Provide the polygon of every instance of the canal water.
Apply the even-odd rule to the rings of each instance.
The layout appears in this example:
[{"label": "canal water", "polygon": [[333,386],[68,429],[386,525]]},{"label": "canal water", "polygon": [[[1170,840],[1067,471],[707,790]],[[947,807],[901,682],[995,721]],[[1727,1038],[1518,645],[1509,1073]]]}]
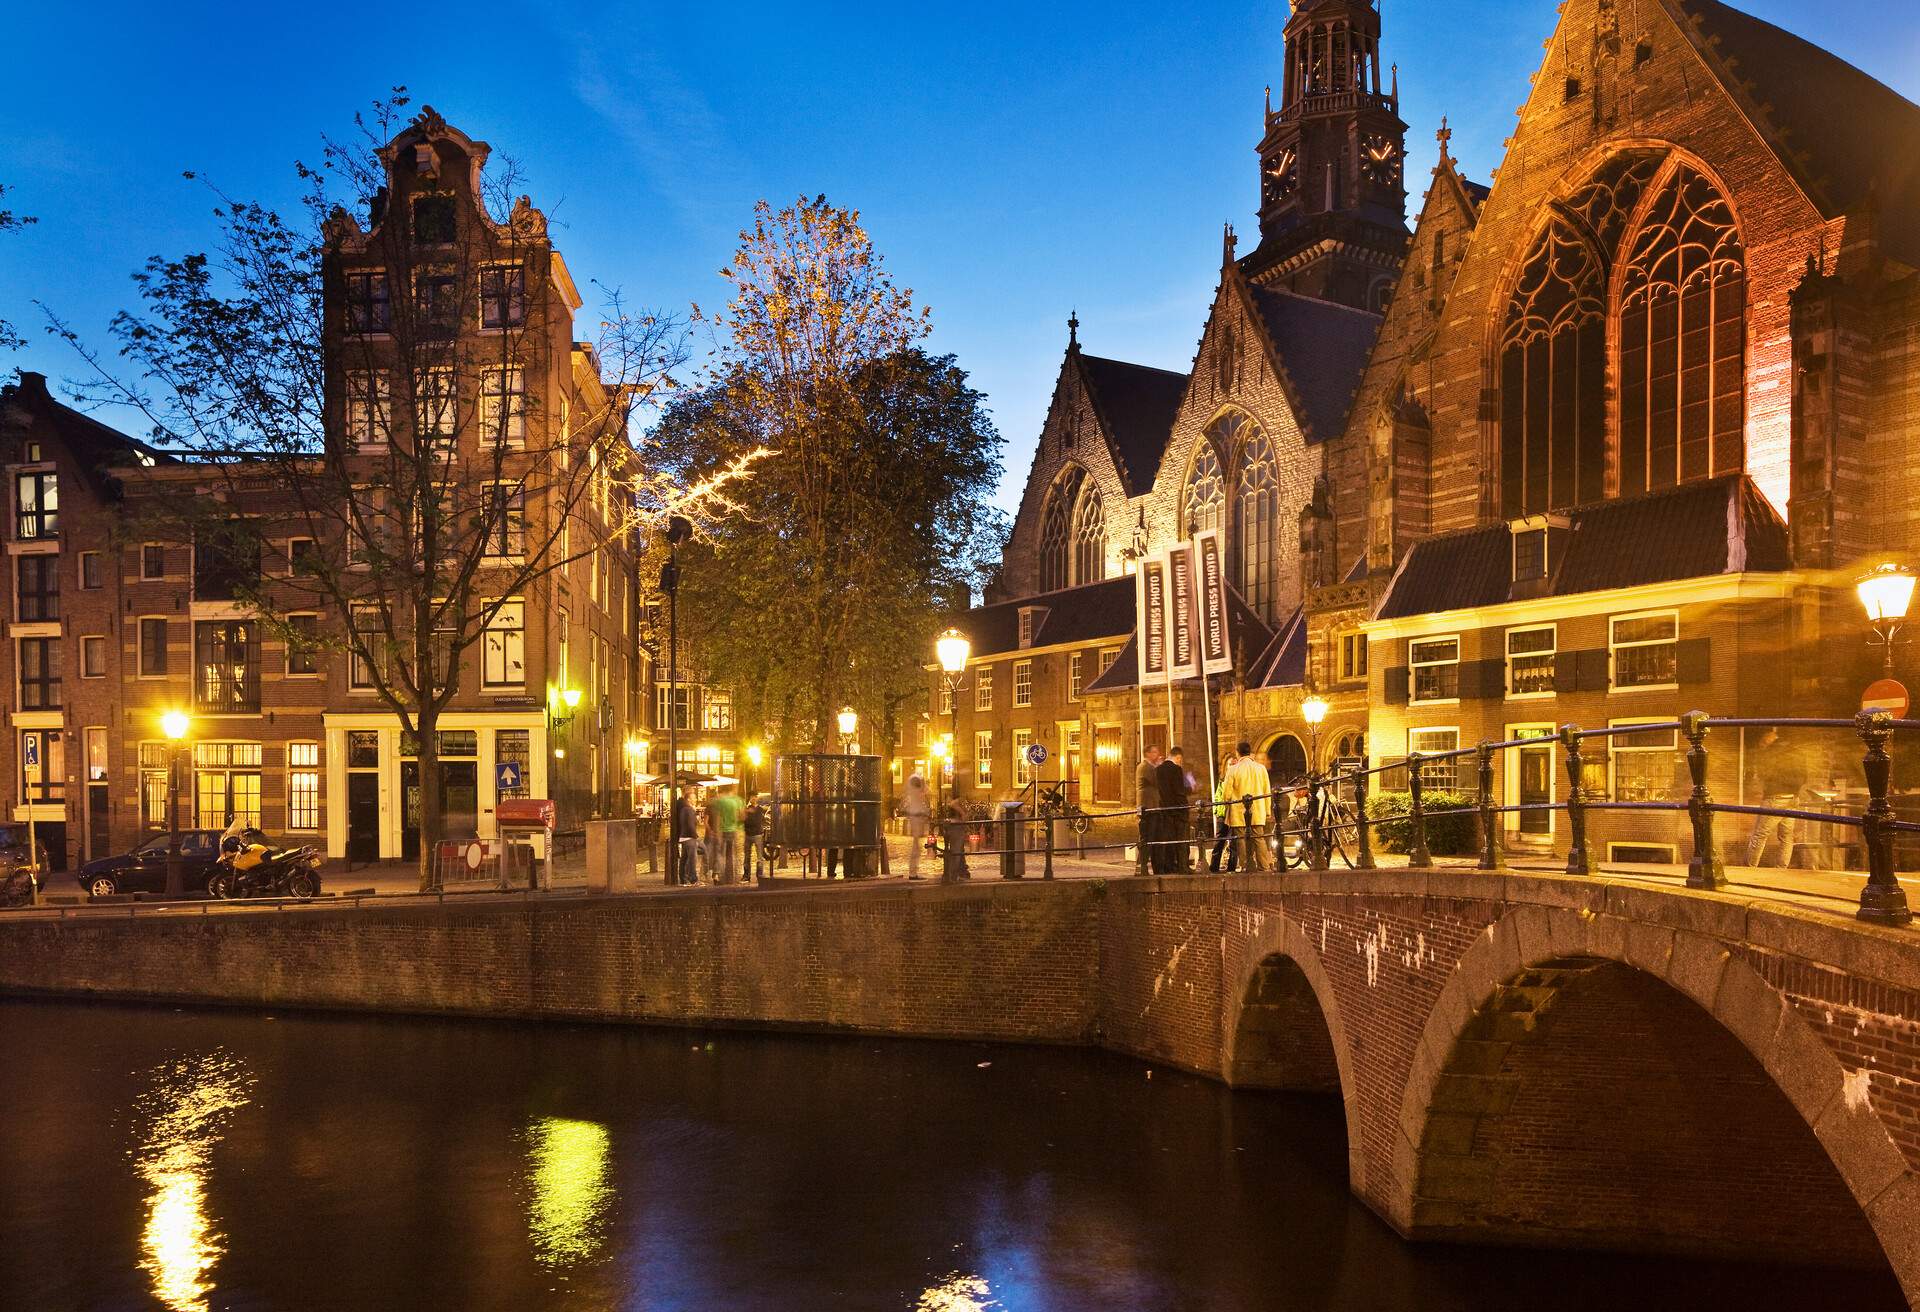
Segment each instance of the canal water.
[{"label": "canal water", "polygon": [[1042,1309],[1515,1310],[1738,1306],[1745,1312],[1844,1306],[1851,1312],[1904,1305],[1890,1278],[1611,1256],[1404,1245],[1347,1193],[1341,1112],[1335,1100],[1240,1092],[1111,1055],[1054,1049],[18,1002],[0,1006],[0,1309],[585,1309],[954,1312]]}]

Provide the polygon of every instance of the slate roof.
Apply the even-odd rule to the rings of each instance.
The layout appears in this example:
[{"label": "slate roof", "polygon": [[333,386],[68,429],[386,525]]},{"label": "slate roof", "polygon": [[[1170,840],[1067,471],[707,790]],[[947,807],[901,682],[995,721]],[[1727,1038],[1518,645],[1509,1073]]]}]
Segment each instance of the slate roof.
[{"label": "slate roof", "polygon": [[1280,359],[1308,443],[1323,442],[1340,434],[1382,322],[1380,315],[1277,288],[1252,285],[1248,289]]},{"label": "slate roof", "polygon": [[[1888,252],[1906,263],[1920,264],[1920,106],[1829,52],[1764,21],[1713,0],[1668,0],[1745,90],[1789,158],[1788,163],[1809,184],[1828,215],[1859,210],[1875,195],[1880,209],[1882,240]],[[1906,6],[1894,5],[1888,13],[1911,12]]]},{"label": "slate roof", "polygon": [[1132,634],[1134,627],[1134,583],[1132,577],[1123,576],[1096,583],[974,608],[954,619],[954,626],[968,637],[975,657],[999,655],[1019,650],[1019,611],[1031,607],[1044,610],[1029,647],[1041,648],[1107,639]]},{"label": "slate roof", "polygon": [[1189,380],[1186,374],[1081,353],[1078,357],[1096,410],[1118,448],[1129,496],[1140,496],[1151,490]]},{"label": "slate roof", "polygon": [[[1544,590],[1535,585],[1525,596],[1559,596],[1745,571],[1783,571],[1792,567],[1786,524],[1745,474],[1737,474],[1566,511],[1569,531]],[[1501,523],[1425,539],[1408,551],[1373,616],[1386,619],[1497,605],[1516,599],[1511,581],[1511,540],[1508,525]]]},{"label": "slate roof", "polygon": [[1304,686],[1307,654],[1307,630],[1304,608],[1296,609],[1254,667],[1248,685],[1256,689],[1266,689]]}]

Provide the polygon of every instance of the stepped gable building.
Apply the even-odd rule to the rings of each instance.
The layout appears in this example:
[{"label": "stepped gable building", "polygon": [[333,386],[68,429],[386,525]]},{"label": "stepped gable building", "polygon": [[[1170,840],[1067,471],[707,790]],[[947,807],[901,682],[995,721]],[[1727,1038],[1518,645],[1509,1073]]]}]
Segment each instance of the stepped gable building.
[{"label": "stepped gable building", "polygon": [[[1715,0],[1568,0],[1491,188],[1460,175],[1446,130],[1410,235],[1401,227],[1401,138],[1392,77],[1380,84],[1380,13],[1368,0],[1300,0],[1286,25],[1286,71],[1261,140],[1260,243],[1240,257],[1230,231],[1214,306],[1146,490],[1127,484],[1099,441],[1129,421],[1097,410],[1082,429],[1076,339],[1037,452],[997,602],[1090,580],[1206,523],[1225,530],[1234,592],[1250,614],[1235,636],[1236,670],[1211,688],[1219,745],[1249,737],[1282,773],[1305,768],[1304,693],[1329,699],[1315,765],[1543,733],[1569,720],[1590,727],[1669,719],[1695,705],[1719,714],[1849,714],[1875,669],[1850,584],[1865,567],[1919,548],[1909,452],[1920,422],[1920,108],[1830,54]],[[1200,686],[1138,690],[1126,641],[1111,668],[1087,687],[1084,733],[1113,726],[1128,781],[1142,738],[1202,742]],[[1590,755],[1583,786],[1623,800],[1670,796],[1680,743],[1651,731]],[[1494,782],[1508,801],[1557,800],[1566,790],[1543,743]],[[1685,844],[1672,825],[1609,820],[1616,855],[1658,855]],[[1554,819],[1508,819],[1513,844],[1554,844]],[[1738,796],[1737,742],[1713,788]],[[1160,429],[1159,407],[1147,406],[1131,422]],[[1435,785],[1472,782],[1429,765]]]}]

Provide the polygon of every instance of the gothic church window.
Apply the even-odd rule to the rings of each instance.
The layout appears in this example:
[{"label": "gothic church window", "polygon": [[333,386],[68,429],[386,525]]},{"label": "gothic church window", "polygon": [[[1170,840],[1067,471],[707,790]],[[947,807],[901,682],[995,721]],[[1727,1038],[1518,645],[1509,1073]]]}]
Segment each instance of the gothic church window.
[{"label": "gothic church window", "polygon": [[1729,205],[1703,175],[1682,166],[1663,185],[1629,246],[1623,279],[1620,319],[1621,424],[1620,491],[1624,495],[1738,470],[1743,466],[1745,281],[1743,251]]},{"label": "gothic church window", "polygon": [[1507,311],[1500,356],[1502,411],[1502,504],[1509,518],[1599,499],[1604,493],[1606,458],[1605,411],[1605,269],[1586,237],[1563,219],[1555,219],[1535,242]]},{"label": "gothic church window", "polygon": [[1269,624],[1277,624],[1280,592],[1278,543],[1281,516],[1277,461],[1271,444],[1264,432],[1254,426],[1243,444],[1231,507],[1231,527],[1228,537],[1229,577],[1257,616]]},{"label": "gothic church window", "polygon": [[1103,505],[1097,489],[1080,466],[1070,466],[1056,480],[1047,497],[1042,514],[1039,579],[1041,592],[1049,592],[1099,581],[1104,578],[1106,549]]},{"label": "gothic church window", "polygon": [[1081,496],[1075,513],[1074,530],[1074,583],[1079,586],[1104,579],[1106,551],[1104,511],[1098,491],[1089,484]]},{"label": "gothic church window", "polygon": [[1221,529],[1224,524],[1225,482],[1220,458],[1211,441],[1202,441],[1192,463],[1184,495],[1181,521],[1188,537],[1204,529]]}]

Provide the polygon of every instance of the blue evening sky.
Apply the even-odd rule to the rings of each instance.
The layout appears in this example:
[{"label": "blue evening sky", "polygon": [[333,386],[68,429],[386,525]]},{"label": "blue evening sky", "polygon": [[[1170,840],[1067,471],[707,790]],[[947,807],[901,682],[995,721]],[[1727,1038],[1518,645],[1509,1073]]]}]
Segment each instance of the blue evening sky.
[{"label": "blue evening sky", "polygon": [[[580,283],[596,278],[655,308],[723,301],[720,269],[755,201],[818,193],[860,209],[893,274],[934,310],[936,348],[954,353],[986,396],[1009,447],[1002,503],[1016,502],[1076,307],[1088,351],[1183,370],[1189,366],[1216,276],[1223,221],[1251,236],[1263,85],[1279,80],[1285,0],[992,2],[963,4],[491,5],[162,5],[106,0],[80,8],[23,4],[7,17],[7,93],[0,100],[0,174],[9,206],[41,223],[0,243],[0,313],[36,339],[8,363],[61,376],[77,372],[66,348],[40,335],[31,299],[45,300],[94,338],[132,294],[128,275],[146,255],[206,248],[214,233],[207,193],[180,173],[196,168],[234,194],[285,204],[297,194],[291,162],[316,156],[321,132],[348,133],[353,112],[396,83],[521,165]],[[1552,0],[1385,0],[1385,56],[1399,65],[1416,207],[1444,112],[1468,176],[1488,178],[1556,18]],[[1744,7],[1824,46],[1920,100],[1920,14],[1909,0],[1747,0]]]}]

